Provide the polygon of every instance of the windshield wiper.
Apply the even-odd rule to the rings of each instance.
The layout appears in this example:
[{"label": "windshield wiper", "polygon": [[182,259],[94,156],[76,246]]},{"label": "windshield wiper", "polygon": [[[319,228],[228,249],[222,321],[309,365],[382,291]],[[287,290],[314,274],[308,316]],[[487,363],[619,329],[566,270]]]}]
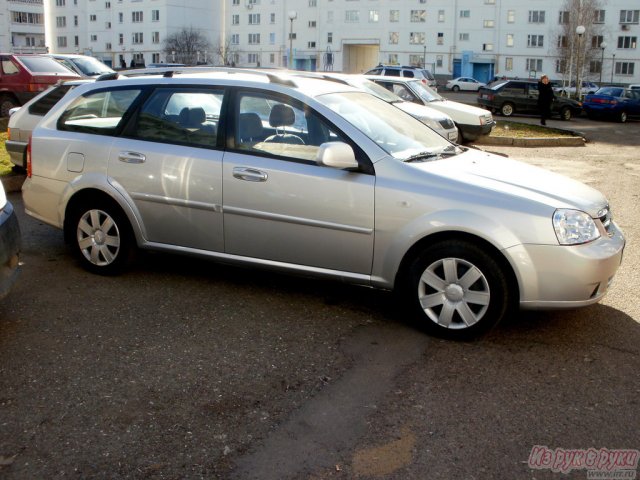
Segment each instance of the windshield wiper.
[{"label": "windshield wiper", "polygon": [[403,162],[407,163],[419,161],[423,161],[432,158],[441,158],[441,152],[436,152],[424,151],[426,152],[421,152],[410,156],[403,160]]}]

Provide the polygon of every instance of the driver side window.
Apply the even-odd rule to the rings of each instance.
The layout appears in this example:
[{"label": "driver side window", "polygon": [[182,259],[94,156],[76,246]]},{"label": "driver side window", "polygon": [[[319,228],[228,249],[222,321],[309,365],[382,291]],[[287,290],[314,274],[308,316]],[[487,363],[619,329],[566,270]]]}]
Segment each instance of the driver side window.
[{"label": "driver side window", "polygon": [[304,107],[297,102],[255,93],[246,93],[239,96],[236,106],[235,145],[237,149],[260,154],[264,154],[288,158],[298,161],[306,161],[314,163],[321,144],[332,141],[342,141],[341,137],[325,124],[316,112]]}]

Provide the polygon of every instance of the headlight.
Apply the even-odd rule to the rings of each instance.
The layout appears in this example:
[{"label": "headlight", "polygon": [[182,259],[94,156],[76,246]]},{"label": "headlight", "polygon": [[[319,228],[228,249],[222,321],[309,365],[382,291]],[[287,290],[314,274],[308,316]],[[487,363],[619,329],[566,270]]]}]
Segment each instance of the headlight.
[{"label": "headlight", "polygon": [[581,211],[568,209],[559,209],[554,212],[553,219],[553,223],[558,242],[562,245],[574,245],[586,243],[595,240],[600,237],[600,233],[593,219],[586,213]]},{"label": "headlight", "polygon": [[431,118],[427,117],[420,117],[420,121],[432,129],[436,130],[440,130],[443,128],[442,127],[439,122],[438,122]]}]

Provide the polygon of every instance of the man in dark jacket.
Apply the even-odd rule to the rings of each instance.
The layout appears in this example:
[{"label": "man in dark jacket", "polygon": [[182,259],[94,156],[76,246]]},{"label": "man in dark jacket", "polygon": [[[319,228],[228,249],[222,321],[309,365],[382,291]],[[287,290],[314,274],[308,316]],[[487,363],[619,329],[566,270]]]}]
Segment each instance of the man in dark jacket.
[{"label": "man in dark jacket", "polygon": [[538,100],[538,107],[540,112],[541,118],[541,125],[546,125],[546,119],[551,117],[551,105],[553,101],[555,96],[551,85],[547,76],[543,74],[538,84],[538,89],[539,93]]}]

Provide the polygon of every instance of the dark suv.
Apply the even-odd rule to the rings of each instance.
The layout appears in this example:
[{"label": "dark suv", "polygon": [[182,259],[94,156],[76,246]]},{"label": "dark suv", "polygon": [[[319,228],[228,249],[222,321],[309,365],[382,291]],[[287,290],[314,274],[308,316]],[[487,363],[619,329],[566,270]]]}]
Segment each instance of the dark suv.
[{"label": "dark suv", "polygon": [[367,75],[374,75],[391,76],[409,78],[415,78],[419,79],[428,86],[437,91],[437,83],[435,78],[429,70],[417,67],[411,66],[383,65],[381,64],[365,73]]},{"label": "dark suv", "polygon": [[61,80],[70,80],[77,79],[81,77],[65,67],[52,58],[44,55],[22,54],[0,54],[0,116],[7,117],[10,109],[22,105],[52,85],[57,83]]},{"label": "dark suv", "polygon": [[[477,103],[483,107],[508,117],[515,113],[538,114],[538,82],[523,80],[505,80],[493,83],[485,87],[481,87],[478,92]],[[551,113],[558,116],[563,120],[569,120],[575,115],[580,115],[582,108],[582,104],[575,100],[563,97],[556,96],[552,104]]]}]

